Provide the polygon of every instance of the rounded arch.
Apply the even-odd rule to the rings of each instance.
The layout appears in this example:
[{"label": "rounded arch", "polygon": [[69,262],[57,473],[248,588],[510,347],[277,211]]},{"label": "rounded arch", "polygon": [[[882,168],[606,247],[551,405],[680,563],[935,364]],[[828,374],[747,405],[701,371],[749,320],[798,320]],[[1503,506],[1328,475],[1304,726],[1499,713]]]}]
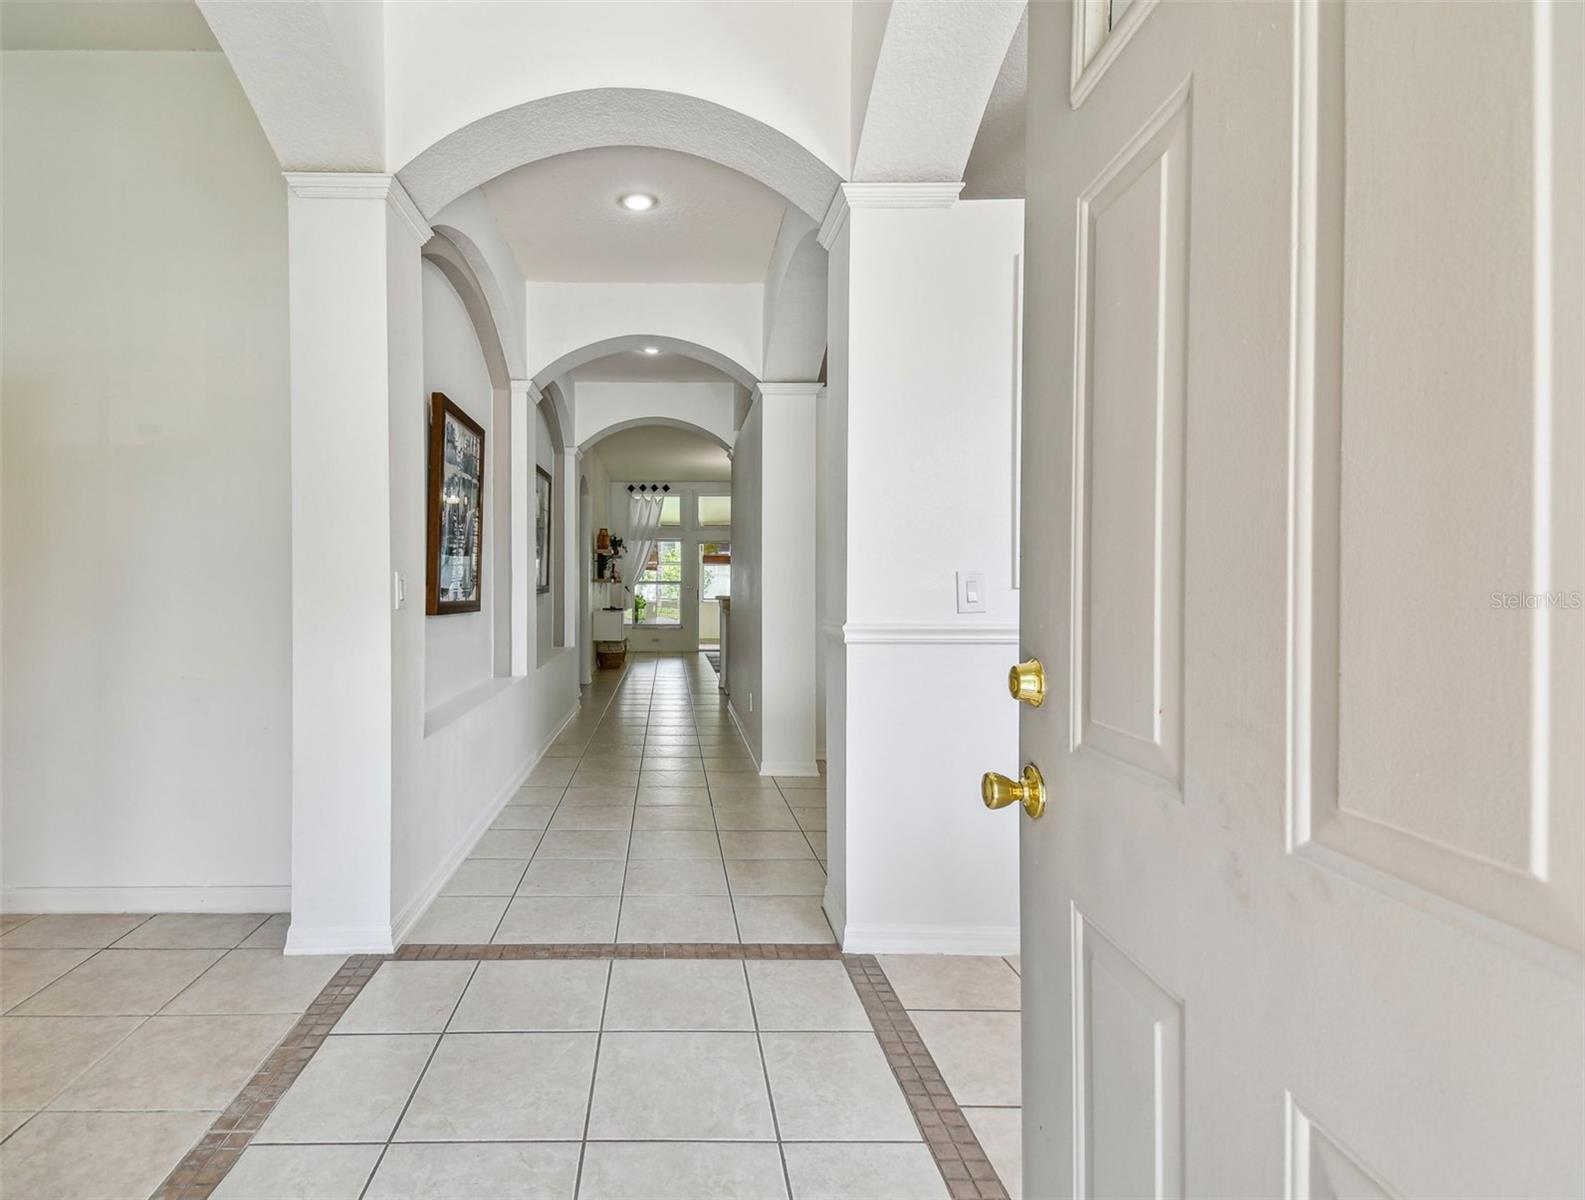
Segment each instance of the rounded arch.
[{"label": "rounded arch", "polygon": [[596,88],[543,97],[492,113],[449,133],[416,156],[396,174],[427,220],[468,191],[519,166],[578,150],[611,146],[643,146],[680,151],[719,163],[766,184],[817,223],[822,219],[841,180],[832,168],[790,136],[740,111],[681,93],[641,88]]},{"label": "rounded arch", "polygon": [[501,309],[492,307],[489,292],[475,269],[449,234],[438,231],[422,248],[422,258],[439,270],[459,296],[477,336],[492,386],[499,392],[508,391],[513,373],[496,315]]},{"label": "rounded arch", "polygon": [[827,344],[828,252],[818,244],[817,231],[810,228],[794,245],[773,294],[768,294],[766,300],[768,316],[764,356],[763,374],[766,381],[803,381],[816,379]]},{"label": "rounded arch", "polygon": [[569,434],[573,427],[570,417],[570,407],[559,384],[551,382],[542,389],[543,398],[540,407],[545,417],[554,453],[561,454],[572,444]]},{"label": "rounded arch", "polygon": [[[424,256],[432,260],[456,282],[453,272],[469,277],[468,289],[477,293],[489,326],[493,329],[495,343],[503,358],[508,378],[524,378],[527,372],[521,348],[521,336],[511,327],[516,309],[509,302],[484,254],[467,234],[449,224],[432,225],[434,235],[423,249]],[[475,316],[475,324],[482,326],[486,323]],[[467,303],[467,292],[459,287]]]},{"label": "rounded arch", "polygon": [[716,444],[730,455],[732,451],[732,444],[710,429],[685,420],[659,416],[647,416],[614,423],[597,431],[579,445],[579,450],[585,453],[613,434],[633,428],[662,426],[695,434]]},{"label": "rounded arch", "polygon": [[543,389],[567,373],[594,360],[614,354],[637,351],[646,346],[653,346],[667,353],[679,354],[716,368],[744,387],[753,388],[758,381],[752,372],[734,359],[719,351],[699,343],[672,337],[630,334],[596,341],[564,354],[537,373],[534,378],[535,384]]}]

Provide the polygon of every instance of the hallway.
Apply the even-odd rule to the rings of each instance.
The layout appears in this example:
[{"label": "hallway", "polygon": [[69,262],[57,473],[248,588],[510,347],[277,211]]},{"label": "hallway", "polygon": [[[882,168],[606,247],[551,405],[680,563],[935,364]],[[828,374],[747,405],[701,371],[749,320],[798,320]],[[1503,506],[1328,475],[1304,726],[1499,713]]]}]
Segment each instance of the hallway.
[{"label": "hallway", "polygon": [[284,916],[11,917],[0,940],[6,987],[0,1030],[6,1124],[0,1174],[16,1195],[204,1197],[825,1197],[988,1198],[1020,1195],[1019,981],[1016,960],[988,957],[842,955],[822,914],[825,794],[820,777],[773,779],[755,773],[704,655],[637,655],[584,690],[583,704],[393,956],[280,957]]},{"label": "hallway", "polygon": [[579,711],[406,938],[406,943],[729,943],[830,944],[835,941],[820,904],[825,884],[825,794],[823,777],[773,779],[759,775],[729,715],[715,675],[703,655],[634,655],[618,680],[598,674]]}]

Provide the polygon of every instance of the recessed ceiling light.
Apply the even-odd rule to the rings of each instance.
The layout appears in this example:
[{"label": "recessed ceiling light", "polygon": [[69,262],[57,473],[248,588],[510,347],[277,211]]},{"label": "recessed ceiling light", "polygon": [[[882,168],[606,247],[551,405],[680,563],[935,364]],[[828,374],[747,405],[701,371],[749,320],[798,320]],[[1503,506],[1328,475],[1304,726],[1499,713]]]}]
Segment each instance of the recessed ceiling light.
[{"label": "recessed ceiling light", "polygon": [[656,207],[658,201],[654,195],[638,192],[621,195],[618,202],[625,209],[632,212],[646,212]]},{"label": "recessed ceiling light", "polygon": [[658,347],[652,346],[645,346],[642,348],[642,352],[646,355],[658,355],[660,352]]}]

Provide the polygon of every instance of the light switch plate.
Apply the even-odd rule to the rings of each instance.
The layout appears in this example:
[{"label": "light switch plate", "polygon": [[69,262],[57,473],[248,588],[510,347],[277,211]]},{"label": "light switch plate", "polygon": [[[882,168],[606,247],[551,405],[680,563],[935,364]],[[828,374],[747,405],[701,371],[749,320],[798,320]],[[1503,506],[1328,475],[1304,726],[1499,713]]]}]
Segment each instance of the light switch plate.
[{"label": "light switch plate", "polygon": [[959,614],[987,612],[986,579],[984,571],[959,570],[956,574],[957,608]]}]

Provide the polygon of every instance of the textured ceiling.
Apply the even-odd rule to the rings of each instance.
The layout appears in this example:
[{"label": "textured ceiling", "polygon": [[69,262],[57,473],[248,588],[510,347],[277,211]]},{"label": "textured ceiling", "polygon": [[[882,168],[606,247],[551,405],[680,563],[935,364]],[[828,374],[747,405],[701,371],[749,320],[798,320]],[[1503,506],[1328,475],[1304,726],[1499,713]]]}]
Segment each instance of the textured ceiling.
[{"label": "textured ceiling", "polygon": [[218,51],[220,47],[193,0],[5,0],[0,5],[0,46],[7,50],[69,50]]},{"label": "textured ceiling", "polygon": [[[484,194],[526,277],[536,281],[595,282],[761,282],[786,202],[766,186],[718,163],[673,151],[636,147],[606,147],[566,154],[517,168],[483,185]],[[658,207],[641,215],[625,211],[617,202],[618,196],[635,190],[657,196]]]},{"label": "textured ceiling", "polygon": [[1025,102],[1027,87],[1027,12],[1009,47],[985,110],[964,174],[963,199],[1022,198],[1025,194]]},{"label": "textured ceiling", "polygon": [[726,452],[715,441],[685,430],[662,426],[644,426],[616,432],[596,443],[591,452],[601,457],[612,480],[632,480],[725,482],[731,479],[731,464]]}]

